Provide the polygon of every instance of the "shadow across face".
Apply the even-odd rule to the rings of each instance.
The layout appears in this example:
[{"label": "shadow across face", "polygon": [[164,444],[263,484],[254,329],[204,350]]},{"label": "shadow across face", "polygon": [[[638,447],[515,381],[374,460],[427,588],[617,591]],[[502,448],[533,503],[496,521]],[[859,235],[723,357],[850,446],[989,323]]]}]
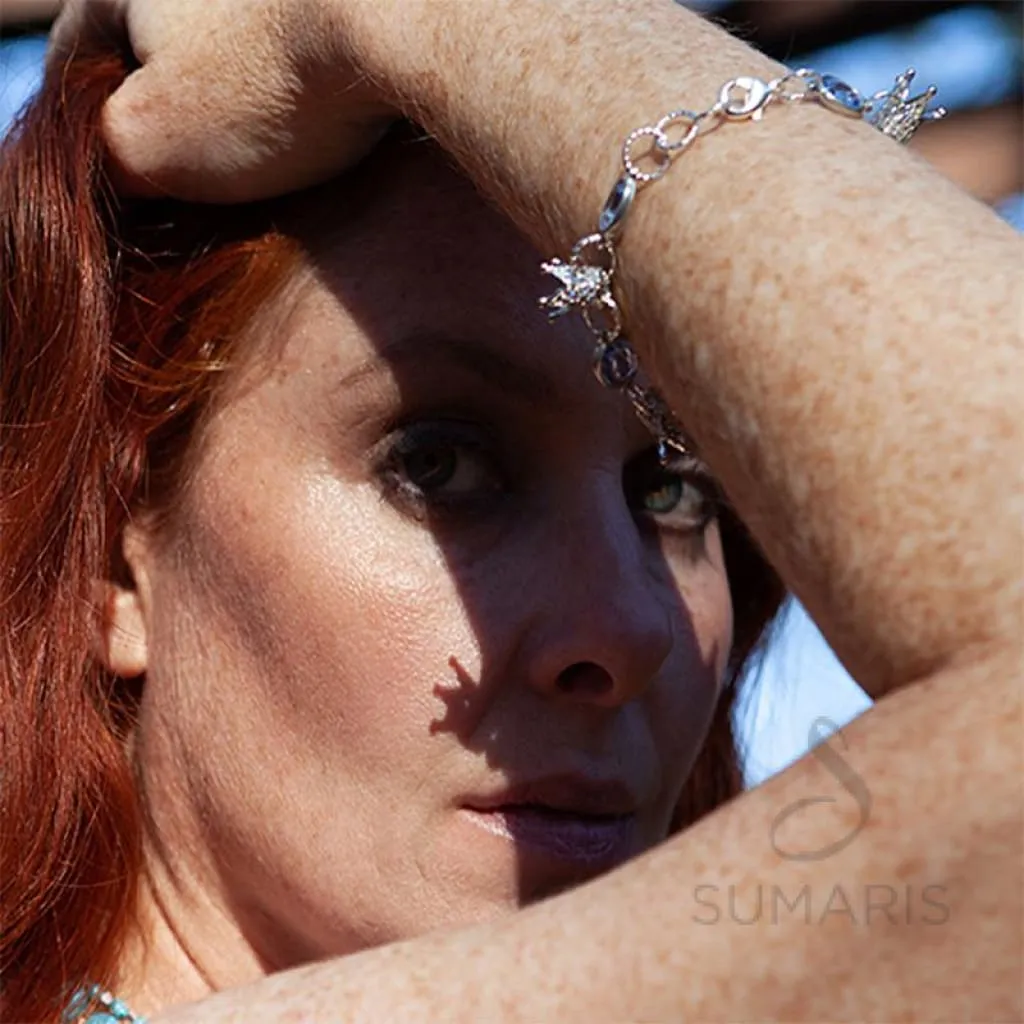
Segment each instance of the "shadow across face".
[{"label": "shadow across face", "polygon": [[156,828],[184,827],[251,945],[276,968],[492,916],[580,883],[648,849],[666,836],[715,710],[732,643],[733,618],[713,485],[699,465],[664,466],[624,399],[594,381],[588,332],[569,318],[549,326],[536,304],[546,286],[538,254],[427,144],[398,139],[346,178],[272,206],[273,225],[301,249],[301,269],[259,328],[203,427],[194,474],[176,517],[177,554],[155,569],[152,653],[140,722],[144,769],[160,781],[169,763],[190,765],[187,785],[157,786]]}]

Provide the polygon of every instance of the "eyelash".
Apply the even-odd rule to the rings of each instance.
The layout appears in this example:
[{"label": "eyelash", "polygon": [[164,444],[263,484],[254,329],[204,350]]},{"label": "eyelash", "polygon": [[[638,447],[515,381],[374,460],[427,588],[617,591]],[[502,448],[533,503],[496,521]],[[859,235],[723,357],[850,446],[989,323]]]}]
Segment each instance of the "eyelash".
[{"label": "eyelash", "polygon": [[[656,530],[670,530],[687,534],[703,534],[712,521],[716,519],[720,508],[720,492],[707,466],[694,456],[680,456],[662,466],[655,449],[651,448],[628,463],[624,475],[624,488],[629,499],[632,494],[652,494],[657,490],[652,484],[661,481],[666,485],[679,487],[680,496],[671,509],[663,515],[656,512],[637,511],[638,516],[650,521]],[[672,517],[685,514],[687,503],[682,495],[688,489],[693,493],[695,509],[693,514],[685,515],[683,523],[669,521]]]},{"label": "eyelash", "polygon": [[[396,428],[383,443],[376,470],[385,496],[419,520],[428,515],[470,515],[508,489],[509,473],[502,467],[497,439],[479,424],[453,420],[418,421]],[[623,485],[635,515],[654,529],[702,535],[718,514],[719,498],[717,488],[706,466],[695,457],[682,457],[667,467],[662,466],[653,447],[630,461],[623,474]],[[409,459],[437,450],[454,456],[455,465],[439,485],[438,491],[451,483],[453,476],[478,473],[478,482],[489,475],[490,481],[454,494],[430,493],[409,478]],[[698,510],[681,525],[667,523],[685,500],[681,497],[665,514],[645,510],[633,499],[655,491],[650,484],[661,480],[684,491],[689,488],[697,491]]]},{"label": "eyelash", "polygon": [[[471,452],[477,457],[477,466],[483,462],[494,463],[495,440],[477,425],[454,420],[442,421],[421,421],[397,428],[386,440],[378,472],[386,496],[421,519],[428,511],[441,513],[463,511],[468,512],[500,490],[500,486],[486,488],[474,495],[429,495],[409,479],[408,459],[433,447],[448,449],[461,455]],[[496,480],[500,475],[496,470],[493,474]]]}]

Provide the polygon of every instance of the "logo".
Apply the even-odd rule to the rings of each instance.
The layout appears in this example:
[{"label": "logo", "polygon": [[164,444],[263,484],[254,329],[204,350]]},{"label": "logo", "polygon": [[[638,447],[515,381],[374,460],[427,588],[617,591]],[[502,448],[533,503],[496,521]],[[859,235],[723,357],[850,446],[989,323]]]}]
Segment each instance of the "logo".
[{"label": "logo", "polygon": [[787,860],[808,862],[824,860],[841,851],[852,842],[868,822],[872,804],[871,794],[865,782],[829,742],[836,737],[846,746],[846,741],[838,727],[829,718],[819,717],[812,723],[808,736],[812,754],[837,781],[857,805],[858,817],[852,828],[843,836],[827,845],[810,848],[788,847],[780,843],[778,833],[783,826],[798,815],[809,812],[810,808],[823,804],[837,804],[837,798],[833,796],[822,796],[803,798],[785,807],[773,820],[770,835],[771,845],[777,854]]}]

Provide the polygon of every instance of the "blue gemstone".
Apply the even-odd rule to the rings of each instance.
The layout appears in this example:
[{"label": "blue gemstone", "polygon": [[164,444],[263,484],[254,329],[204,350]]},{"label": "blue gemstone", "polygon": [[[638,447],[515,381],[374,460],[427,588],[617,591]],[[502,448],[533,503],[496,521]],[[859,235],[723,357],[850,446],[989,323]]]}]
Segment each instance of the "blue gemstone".
[{"label": "blue gemstone", "polygon": [[826,74],[821,77],[821,87],[825,96],[852,113],[861,113],[864,105],[864,100],[855,89],[833,75]]},{"label": "blue gemstone", "polygon": [[76,991],[64,1012],[64,1019],[68,1021],[74,1021],[83,1014],[92,1000],[92,996],[90,992],[84,988]]},{"label": "blue gemstone", "polygon": [[629,210],[636,193],[636,181],[631,175],[625,174],[617,181],[604,205],[599,216],[598,225],[598,231],[605,234],[621,224]]},{"label": "blue gemstone", "polygon": [[605,387],[616,389],[625,387],[632,382],[638,371],[638,359],[631,345],[623,337],[609,344],[600,346],[596,354],[595,371],[599,380]]},{"label": "blue gemstone", "polygon": [[116,1017],[112,1014],[104,1012],[98,1012],[90,1015],[86,1020],[86,1024],[122,1024],[124,1017]]}]

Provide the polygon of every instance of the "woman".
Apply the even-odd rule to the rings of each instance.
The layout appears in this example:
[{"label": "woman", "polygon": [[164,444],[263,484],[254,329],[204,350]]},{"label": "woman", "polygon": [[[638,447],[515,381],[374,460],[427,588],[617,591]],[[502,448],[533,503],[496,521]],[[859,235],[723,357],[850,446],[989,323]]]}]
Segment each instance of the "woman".
[{"label": "woman", "polygon": [[[797,865],[766,842],[776,811],[821,782],[812,760],[603,880],[503,916],[649,848],[668,832],[679,796],[688,822],[729,792],[711,780],[729,766],[721,744],[703,748],[707,771],[688,776],[726,673],[733,615],[741,655],[778,597],[770,576],[725,512],[714,527],[702,467],[692,459],[662,467],[620,398],[588,381],[588,337],[567,324],[543,338],[529,311],[531,255],[433,158],[390,147],[327,191],[229,215],[144,206],[120,214],[111,261],[102,217],[61,232],[33,223],[32,160],[14,146],[4,167],[11,250],[38,254],[9,277],[24,350],[4,346],[5,494],[59,514],[34,533],[23,510],[4,578],[23,584],[10,702],[26,722],[50,715],[59,748],[33,749],[14,776],[25,789],[62,776],[45,756],[79,758],[77,802],[101,762],[104,793],[85,808],[121,822],[101,835],[147,838],[119,855],[125,876],[97,926],[97,884],[111,885],[111,856],[95,850],[69,869],[99,872],[62,885],[54,864],[20,926],[39,956],[75,957],[75,973],[21,968],[14,981],[45,977],[50,1010],[86,967],[157,1020],[559,1018],[1002,1016],[1014,1011],[1014,923],[992,912],[1011,890],[1015,795],[1011,524],[1000,482],[1012,472],[1013,417],[1004,417],[1015,239],[892,147],[821,115],[757,133],[761,180],[773,183],[758,238],[721,211],[738,196],[709,170],[747,144],[724,132],[690,155],[689,191],[673,199],[669,178],[637,204],[621,249],[633,337],[736,507],[864,684],[886,698],[851,735],[848,761],[872,789],[872,828],[829,861]],[[107,132],[127,181],[215,195],[238,200],[310,182],[371,145],[383,102],[412,108],[548,254],[584,232],[607,189],[600,145],[664,106],[682,58],[703,55],[686,92],[765,64],[669,5],[623,21],[622,5],[595,5],[582,29],[558,2],[529,18],[475,5],[368,7],[259,7],[244,24],[210,22],[181,49],[151,4],[128,21],[144,67],[107,106]],[[882,877],[950,884],[950,926],[775,928],[702,927],[694,918],[693,885],[823,884],[838,873],[862,886]],[[207,174],[187,179],[200,150],[183,100],[174,160],[152,135],[131,155],[145,121],[124,117],[185,52],[210,121],[243,126],[218,136]],[[99,151],[90,124],[115,74],[81,69],[96,89],[69,118],[78,146],[63,164],[41,122],[29,152],[76,180],[64,223],[95,203]],[[81,590],[94,566],[105,569],[93,701],[80,692],[84,655],[52,623],[92,621]],[[244,38],[271,118],[240,118],[229,61],[204,62],[206,44],[234,54]],[[79,274],[50,288],[69,305],[26,327],[54,239],[78,246]],[[876,222],[913,210],[914,247],[853,231],[874,172],[896,196],[870,195]],[[986,354],[936,379],[916,340],[929,335],[934,358],[960,358],[988,309]],[[654,69],[629,97],[605,82],[611,56],[652,57]],[[868,250],[914,282],[879,314],[885,282],[855,269]],[[135,793],[121,770],[119,813],[109,770],[123,747],[135,768],[146,828],[129,827]],[[780,294],[779,241],[795,238],[803,294]],[[329,113],[350,119],[347,139],[314,153],[311,132]],[[147,867],[135,922],[113,913],[141,858]],[[960,971],[960,1004],[927,983],[962,962],[965,943],[981,954]],[[965,450],[995,422],[1008,432],[979,467]],[[335,93],[339,55],[377,90]],[[985,728],[988,746],[937,761],[927,755]],[[813,175],[790,162],[787,130],[820,156]],[[55,709],[41,688],[58,675],[79,682]],[[845,235],[851,249],[809,261],[802,254]],[[914,478],[971,480],[951,492],[915,488]],[[840,995],[821,976],[836,956],[846,959]],[[956,284],[958,305],[930,313],[928,300]],[[970,782],[978,796],[951,808],[945,789]],[[85,950],[61,926],[72,919],[92,929]],[[809,324],[823,331],[821,344],[791,351]],[[56,75],[36,114],[57,117]],[[70,805],[57,820],[73,837],[83,812]],[[821,224],[822,180],[828,181],[834,225]],[[38,466],[65,466],[51,494]],[[99,501],[113,557],[104,565]],[[186,273],[175,253],[203,252]],[[19,877],[6,911],[33,883]]]}]

